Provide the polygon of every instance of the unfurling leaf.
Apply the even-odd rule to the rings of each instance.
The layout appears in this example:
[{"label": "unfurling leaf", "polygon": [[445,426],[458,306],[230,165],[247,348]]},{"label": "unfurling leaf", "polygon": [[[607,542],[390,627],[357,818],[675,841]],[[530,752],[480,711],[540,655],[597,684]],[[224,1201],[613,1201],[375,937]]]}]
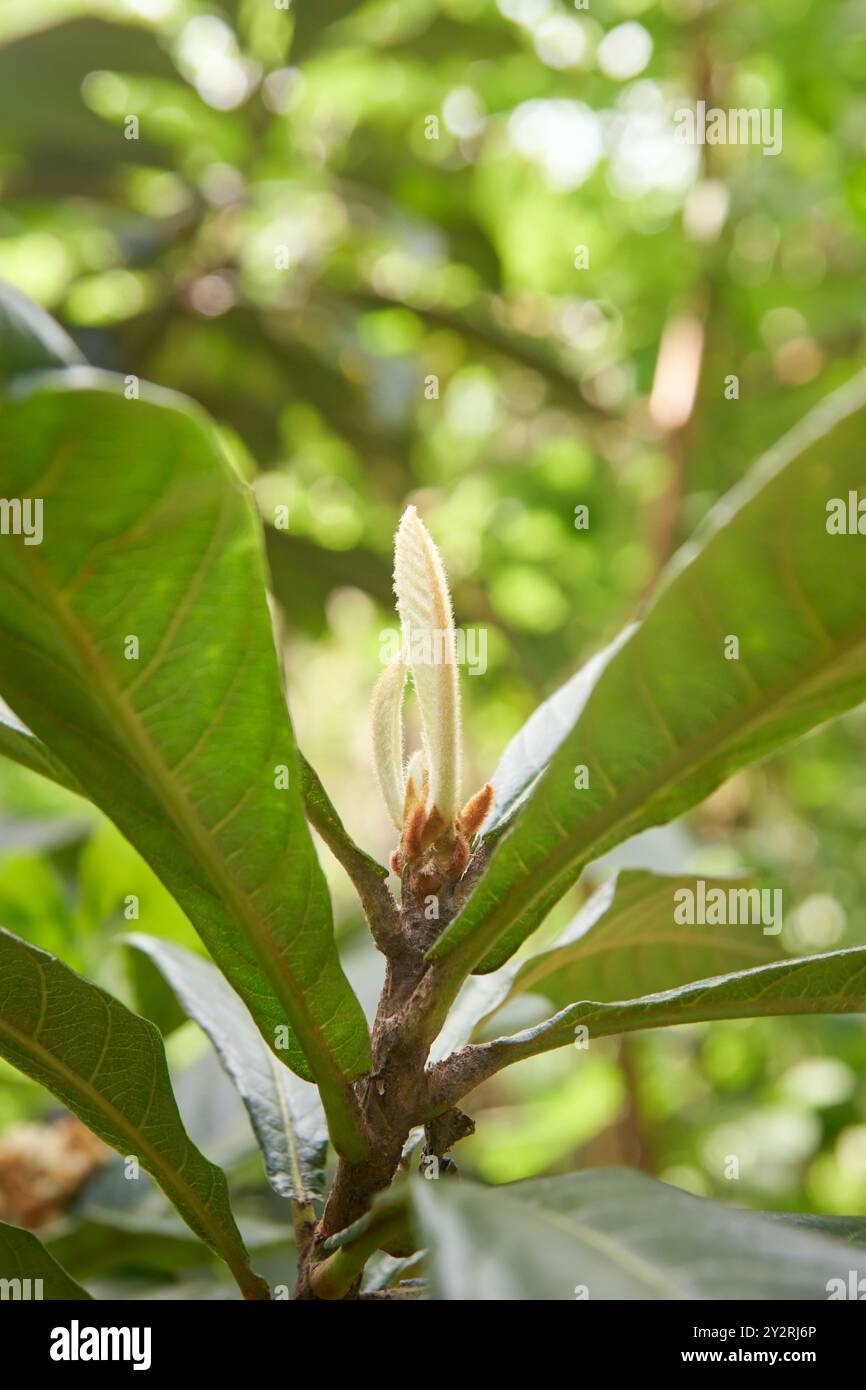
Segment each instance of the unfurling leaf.
[{"label": "unfurling leaf", "polygon": [[385,804],[396,828],[401,831],[403,822],[402,719],[401,711],[406,672],[402,661],[398,658],[384,670],[374,689],[371,707],[371,724],[374,767]]},{"label": "unfurling leaf", "polygon": [[407,764],[403,804],[402,825],[406,827],[419,806],[426,807],[427,798],[429,793],[429,778],[423,754],[419,749],[415,751]]},{"label": "unfurling leaf", "polygon": [[394,585],[403,632],[404,650],[411,670],[419,704],[430,780],[429,809],[431,816],[438,813],[443,829],[452,826],[459,808],[460,778],[460,717],[455,635],[451,603],[444,567],[435,545],[413,506],[408,508],[404,514],[396,535]]}]

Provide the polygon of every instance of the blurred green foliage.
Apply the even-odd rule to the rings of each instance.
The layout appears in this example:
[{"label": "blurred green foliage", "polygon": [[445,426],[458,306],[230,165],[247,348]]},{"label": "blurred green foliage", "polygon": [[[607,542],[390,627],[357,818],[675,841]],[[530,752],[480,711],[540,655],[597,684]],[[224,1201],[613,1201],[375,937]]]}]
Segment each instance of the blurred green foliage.
[{"label": "blurred green foliage", "polygon": [[[537,702],[636,611],[670,554],[763,449],[852,371],[863,351],[866,253],[866,6],[862,0],[589,0],[294,0],[285,9],[268,0],[5,0],[0,17],[0,275],[52,310],[95,364],[188,392],[216,417],[229,452],[261,501],[298,737],[356,838],[385,859],[392,845],[371,779],[364,724],[383,631],[392,625],[389,545],[404,502],[417,501],[446,558],[459,624],[487,633],[487,672],[465,678],[467,783],[484,780],[504,743]],[[759,1206],[866,1214],[866,1033],[858,1019],[729,1022],[598,1045],[591,1059],[544,1056],[487,1085],[485,1121],[464,1148],[465,1166],[496,1182],[595,1162],[632,1161],[693,1190]],[[856,714],[723,787],[699,812],[634,855],[710,873],[750,866],[785,894],[785,946],[795,953],[866,941],[866,720]],[[123,899],[139,894],[142,929],[196,945],[185,918],[114,831],[72,798],[8,766],[0,769],[0,922],[126,995]],[[709,105],[781,109],[784,148],[772,158],[753,146],[679,146],[673,112],[702,98]],[[674,386],[699,366],[696,400],[679,427],[663,429],[654,406],[665,330],[685,317],[696,328],[701,360],[674,360]],[[366,1004],[374,998],[380,971],[343,874],[328,864],[347,967]],[[45,1110],[38,1088],[2,1069],[0,1127]],[[739,1180],[725,1177],[729,1154],[740,1155]],[[589,507],[589,528],[575,528],[577,506]]]}]

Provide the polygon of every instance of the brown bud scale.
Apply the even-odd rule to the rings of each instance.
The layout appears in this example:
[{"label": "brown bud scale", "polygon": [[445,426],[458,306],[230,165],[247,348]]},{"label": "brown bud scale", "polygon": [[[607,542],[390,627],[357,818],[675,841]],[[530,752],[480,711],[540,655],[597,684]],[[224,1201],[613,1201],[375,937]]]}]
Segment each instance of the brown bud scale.
[{"label": "brown bud scale", "polygon": [[493,802],[494,794],[493,786],[488,782],[468,800],[460,813],[459,822],[464,832],[470,836],[474,835],[485,819]]}]

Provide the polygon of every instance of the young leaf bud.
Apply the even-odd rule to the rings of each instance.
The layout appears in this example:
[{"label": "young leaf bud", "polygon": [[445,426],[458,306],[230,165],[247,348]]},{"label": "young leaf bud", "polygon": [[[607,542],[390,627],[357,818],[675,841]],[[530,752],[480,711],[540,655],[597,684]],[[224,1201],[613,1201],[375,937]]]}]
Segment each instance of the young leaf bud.
[{"label": "young leaf bud", "polygon": [[438,813],[444,827],[454,823],[459,805],[460,760],[460,717],[455,635],[450,596],[442,562],[433,542],[414,507],[409,507],[404,514],[396,535],[394,585],[403,633],[404,646],[418,699],[428,759],[430,785],[428,802],[432,813]]},{"label": "young leaf bud", "polygon": [[391,818],[398,830],[403,828],[403,769],[402,703],[406,672],[403,663],[398,659],[385,668],[374,689],[371,705],[371,724],[374,768],[385,803]]}]

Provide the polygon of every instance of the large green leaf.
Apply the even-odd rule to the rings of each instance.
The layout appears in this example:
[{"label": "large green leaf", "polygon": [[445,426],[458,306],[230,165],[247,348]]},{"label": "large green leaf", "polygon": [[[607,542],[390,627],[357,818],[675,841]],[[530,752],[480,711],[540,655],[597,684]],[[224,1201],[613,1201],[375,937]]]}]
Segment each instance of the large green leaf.
[{"label": "large green leaf", "polygon": [[[578,1036],[599,1037],[650,1028],[725,1019],[804,1014],[866,1013],[866,947],[854,947],[824,954],[787,960],[696,982],[677,988],[635,999],[609,1003],[583,1001],[572,1004],[538,1026],[483,1044],[473,1044],[459,1053],[466,1078],[475,1084],[508,1064],[563,1046],[573,1045]],[[577,1035],[577,1028],[586,1029],[586,1035]]]},{"label": "large green leaf", "polygon": [[[311,825],[319,832],[353,879],[373,877],[384,880],[389,872],[355,843],[349,835],[315,771],[298,749],[302,792],[306,816]],[[64,788],[83,796],[84,792],[68,768],[10,711],[0,706],[0,754]]]},{"label": "large green leaf", "polygon": [[[37,1237],[31,1232],[0,1221],[0,1299],[29,1297],[50,1300],[77,1301],[89,1300],[91,1295],[77,1283],[45,1248]],[[20,1281],[20,1285],[8,1285],[3,1281]]]},{"label": "large green leaf", "polygon": [[778,935],[764,935],[762,925],[680,925],[675,922],[676,893],[683,889],[697,896],[701,883],[705,892],[756,891],[748,878],[706,878],[658,875],[645,871],[626,871],[600,885],[549,949],[524,959],[511,961],[494,973],[467,979],[434,1049],[434,1061],[468,1040],[477,1026],[517,995],[532,992],[562,1008],[578,997],[606,1002],[630,999],[779,958]]},{"label": "large green leaf", "polygon": [[249,1259],[231,1211],[224,1174],[194,1146],[183,1126],[172,1089],[160,1035],[153,1025],[129,1011],[118,1000],[76,974],[52,956],[0,929],[0,1056],[50,1090],[98,1136],[122,1154],[135,1156],[161,1187],[194,1233],[225,1260],[247,1297],[268,1298],[267,1286],[249,1269]]},{"label": "large green leaf", "polygon": [[[149,387],[129,401],[115,378],[83,368],[29,379],[0,411],[0,462],[9,495],[44,498],[45,538],[39,547],[9,536],[0,551],[0,690],[13,708],[155,869],[190,917],[220,968],[247,1004],[268,1044],[276,1048],[288,1023],[295,1034],[279,1058],[319,1084],[337,1148],[355,1157],[364,1152],[350,1081],[370,1068],[369,1043],[364,1015],[338,964],[326,887],[304,818],[297,755],[282,691],[266,602],[260,530],[249,495],[224,459],[210,423],[178,397]],[[130,636],[139,642],[139,659],[125,659]]]},{"label": "large green leaf", "polygon": [[[862,443],[866,372],[826,401],[762,459],[748,479],[716,507],[703,546],[689,546],[675,559],[654,605],[601,672],[572,732],[562,743],[493,854],[490,866],[464,908],[430,951],[433,958],[451,957],[447,973],[455,983],[468,969],[495,970],[533,930],[591,860],[639,830],[672,819],[696,803],[737,769],[866,698],[866,547],[861,536],[828,534],[827,502],[862,487]],[[724,646],[729,635],[739,639],[739,659],[727,659]],[[576,788],[578,767],[588,768],[589,786]]]},{"label": "large green leaf", "polygon": [[418,1224],[428,1250],[426,1263],[435,1297],[458,1301],[739,1300],[827,1300],[830,1280],[866,1275],[866,1253],[845,1241],[758,1213],[724,1207],[628,1170],[606,1169],[488,1188],[470,1182],[418,1182],[413,1185]]},{"label": "large green leaf", "polygon": [[173,989],[185,1010],[206,1032],[245,1105],[264,1157],[269,1182],[280,1195],[303,1202],[322,1191],[328,1131],[316,1088],[298,1078],[278,1060],[263,1041],[246,1007],[210,962],[173,943],[136,933],[126,940],[155,963]]}]

